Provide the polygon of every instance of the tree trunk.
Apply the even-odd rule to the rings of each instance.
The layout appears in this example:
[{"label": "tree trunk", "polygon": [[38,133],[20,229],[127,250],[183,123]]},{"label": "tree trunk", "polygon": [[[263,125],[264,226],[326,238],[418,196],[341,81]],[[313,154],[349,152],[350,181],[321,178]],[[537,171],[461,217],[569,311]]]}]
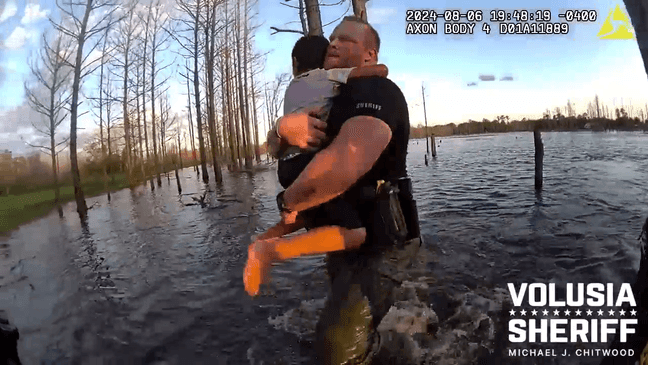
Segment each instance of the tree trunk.
[{"label": "tree trunk", "polygon": [[[241,145],[242,145],[241,136],[241,122],[239,118],[240,108],[238,104],[238,98],[234,95],[232,98],[234,106],[233,107],[233,111],[235,127],[235,138],[236,146],[235,146],[237,153],[237,169],[240,170],[243,168],[243,159]],[[232,83],[234,90],[238,85],[235,78]],[[234,70],[236,67],[236,65],[233,65]]]},{"label": "tree trunk", "polygon": [[180,165],[180,169],[182,169],[182,156],[181,152],[180,135],[180,124],[179,121],[176,129],[177,135],[178,148],[177,149],[177,155],[178,161],[176,161],[175,168],[175,174],[177,183],[178,193],[180,196],[182,193],[181,182],[179,177],[178,168],[178,162]]},{"label": "tree trunk", "polygon": [[[156,174],[156,178],[158,187],[161,187],[160,164],[157,145],[156,126],[155,98],[155,70],[156,66],[155,59],[155,49],[153,49],[151,60],[151,105],[152,117],[151,115],[153,149],[154,161]],[[154,33],[152,43],[154,43],[156,35]]]},{"label": "tree trunk", "polygon": [[226,84],[227,86],[226,80],[225,65],[226,59],[223,52],[221,55],[220,69],[221,79],[221,98],[223,119],[222,122],[224,151],[230,150],[222,154],[227,157],[228,165],[228,169],[231,171],[233,167],[233,155],[231,133],[231,124],[230,120],[228,113],[229,113],[226,100],[226,95],[227,91]]},{"label": "tree trunk", "polygon": [[83,48],[85,41],[87,24],[92,8],[92,0],[87,0],[84,17],[81,23],[81,28],[77,40],[78,44],[75,62],[73,83],[72,90],[72,98],[70,110],[70,161],[75,198],[77,206],[77,211],[83,223],[86,221],[88,209],[84,198],[84,194],[81,186],[81,182],[77,156],[77,129],[78,107],[78,99],[80,88],[82,62],[83,60]]},{"label": "tree trunk", "polygon": [[[144,37],[143,51],[142,60],[144,71],[142,77],[142,87],[143,109],[144,113],[143,117],[144,129],[144,134],[146,153],[147,168],[146,170],[147,174],[150,171],[148,167],[150,164],[150,150],[148,140],[148,131],[146,111],[146,73],[147,51],[148,40],[150,19],[151,15],[151,9],[149,4],[149,11],[147,15],[147,19],[145,24]],[[156,189],[152,178],[150,181],[150,186],[151,190]]]},{"label": "tree trunk", "polygon": [[366,4],[367,0],[352,0],[353,11],[355,16],[361,19],[366,22],[367,22]]},{"label": "tree trunk", "polygon": [[[212,146],[211,145],[211,140],[210,138],[206,138],[205,140],[206,160],[208,162],[210,161],[211,157],[210,155],[207,155],[207,151],[211,151]],[[205,135],[209,137],[209,128],[208,123],[204,125],[203,126],[203,136],[205,136]]]},{"label": "tree trunk", "polygon": [[[273,123],[271,115],[270,99],[268,94],[267,85],[267,81],[264,86],[264,91],[266,111],[266,116],[268,124],[267,126],[269,132],[272,131],[273,127]],[[269,145],[267,140],[266,142],[266,147],[267,161],[270,161]]]},{"label": "tree trunk", "polygon": [[237,4],[237,15],[236,42],[237,64],[238,70],[237,74],[238,84],[239,108],[240,120],[241,120],[242,146],[246,169],[252,169],[252,160],[249,151],[249,142],[250,138],[249,129],[249,122],[246,114],[247,108],[247,101],[244,96],[245,92],[245,85],[242,79],[245,67],[241,55],[241,44],[240,40],[241,26],[240,4]]},{"label": "tree trunk", "polygon": [[226,19],[225,24],[225,45],[224,54],[225,82],[226,86],[224,93],[227,99],[227,113],[228,117],[230,156],[231,166],[230,170],[236,169],[238,162],[238,154],[236,140],[232,106],[232,99],[231,95],[232,91],[230,76],[229,48],[229,31],[228,26],[229,22],[227,9],[228,1],[226,0],[225,3],[225,15]]},{"label": "tree trunk", "polygon": [[[55,195],[55,200],[54,202],[57,209],[60,217],[63,217],[63,211],[60,202],[60,190],[58,182],[57,166],[56,161],[56,153],[55,132],[56,126],[55,115],[52,113],[50,113],[50,147],[52,163],[52,170],[54,183]],[[55,88],[51,88],[50,91],[51,110],[53,111],[54,107],[55,93],[56,92]],[[56,76],[54,76],[54,80],[56,80]]]},{"label": "tree trunk", "polygon": [[190,85],[188,75],[190,71],[188,65],[186,69],[187,71],[187,77],[186,82],[187,80],[188,99],[189,129],[191,149],[192,151],[192,165],[197,173],[198,178],[200,175],[199,169],[195,163],[196,153],[194,137],[193,125],[191,109],[191,98]]},{"label": "tree trunk", "polygon": [[200,107],[201,102],[200,95],[199,72],[198,59],[199,55],[198,51],[199,41],[198,33],[200,26],[200,21],[199,17],[200,11],[200,0],[198,0],[197,3],[196,15],[194,29],[194,88],[195,98],[196,114],[198,134],[201,163],[201,168],[203,176],[202,180],[206,185],[209,181],[209,178],[207,170],[206,161],[205,144],[203,136],[203,131]]},{"label": "tree trunk", "polygon": [[[107,86],[108,94],[106,95],[109,102],[106,109],[106,123],[107,137],[108,159],[108,163],[112,163],[112,156],[111,133],[112,122],[111,115],[111,101],[110,103],[112,97],[110,93],[111,87],[110,78],[107,81]],[[114,173],[111,168],[111,166],[107,166],[111,176],[111,182],[114,181]],[[108,192],[108,201],[111,201],[110,189]]]},{"label": "tree trunk", "polygon": [[100,68],[99,91],[99,108],[100,130],[100,136],[102,155],[103,165],[103,175],[104,189],[107,193],[109,203],[111,199],[110,192],[108,188],[108,176],[107,172],[108,166],[108,161],[106,151],[106,146],[104,142],[103,127],[103,92],[104,70],[104,65],[103,58],[106,54],[106,49],[108,36],[110,28],[106,28],[106,30],[102,52],[102,62]]},{"label": "tree trunk", "polygon": [[253,113],[253,117],[255,140],[255,154],[257,163],[261,162],[260,150],[259,139],[259,127],[257,118],[256,95],[255,85],[253,76],[255,72],[251,71],[250,73],[251,81],[252,93]]},{"label": "tree trunk", "polygon": [[[304,0],[306,7],[306,13],[308,24],[308,35],[315,36],[322,36],[323,32],[320,13],[319,7],[318,0]],[[353,0],[354,2],[357,0]]]},{"label": "tree trunk", "polygon": [[130,39],[127,39],[127,45],[125,51],[124,73],[123,88],[123,105],[122,103],[123,110],[124,130],[124,134],[126,149],[125,147],[126,154],[125,158],[126,162],[126,171],[127,179],[132,188],[133,185],[132,176],[131,145],[131,139],[130,120],[128,112],[128,84],[129,54],[128,56]]},{"label": "tree trunk", "polygon": [[205,59],[206,57],[207,87],[206,89],[207,97],[208,119],[209,133],[212,157],[212,163],[216,182],[218,183],[222,182],[222,176],[217,157],[217,150],[216,131],[215,118],[216,112],[215,108],[214,93],[215,88],[214,83],[214,60],[215,56],[214,52],[215,42],[216,20],[216,6],[212,5],[209,17],[209,23],[206,27],[206,49]]},{"label": "tree trunk", "polygon": [[167,167],[166,162],[166,153],[167,155],[166,146],[166,131],[168,119],[168,112],[164,104],[165,98],[160,98],[160,124],[159,122],[160,134],[159,133],[160,138],[159,141],[161,160],[162,173],[165,174],[168,172],[166,168]]},{"label": "tree trunk", "polygon": [[303,35],[308,35],[308,29],[306,16],[305,11],[305,7],[304,0],[298,0],[299,6],[299,15],[302,28],[302,31]]},{"label": "tree trunk", "polygon": [[255,146],[252,140],[252,135],[250,132],[250,122],[251,124],[250,116],[248,80],[248,66],[247,59],[248,37],[248,29],[247,27],[248,23],[247,0],[244,0],[244,12],[245,16],[243,29],[244,33],[243,46],[243,70],[244,90],[245,96],[244,95],[245,106],[245,126],[247,138],[246,163],[247,169],[252,168],[252,158],[254,154]]},{"label": "tree trunk", "polygon": [[228,1],[226,0],[225,5],[226,6],[225,13],[226,18],[225,27],[225,55],[226,89],[227,103],[230,134],[230,144],[232,168],[236,170],[240,168],[238,145],[238,130],[236,126],[237,124],[234,118],[234,111],[232,94],[233,90],[231,79],[230,67],[229,30],[228,23],[229,25],[228,13],[227,9]]},{"label": "tree trunk", "polygon": [[137,67],[137,80],[136,91],[137,113],[137,124],[139,139],[138,143],[139,158],[140,172],[142,181],[145,182],[146,180],[144,169],[143,148],[143,144],[141,118],[141,114],[140,96],[138,92],[139,87],[138,86],[141,80],[140,64]]}]

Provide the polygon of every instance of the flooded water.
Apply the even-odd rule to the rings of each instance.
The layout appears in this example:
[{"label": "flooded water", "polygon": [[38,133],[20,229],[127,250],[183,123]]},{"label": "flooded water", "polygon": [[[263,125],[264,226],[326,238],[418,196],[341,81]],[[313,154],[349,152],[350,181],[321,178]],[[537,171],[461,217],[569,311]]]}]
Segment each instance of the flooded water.
[{"label": "flooded water", "polygon": [[[19,354],[24,364],[81,364],[114,363],[179,364],[312,364],[314,352],[309,341],[300,341],[293,324],[287,332],[275,320],[289,311],[325,298],[326,280],[322,257],[295,260],[274,268],[272,281],[259,298],[252,299],[243,291],[242,274],[251,235],[271,226],[278,218],[274,196],[281,190],[273,168],[255,173],[225,173],[222,187],[203,185],[191,168],[181,171],[183,195],[178,196],[174,177],[152,192],[148,186],[113,193],[110,204],[105,196],[87,199],[91,208],[87,228],[81,226],[73,203],[66,205],[63,220],[54,212],[0,238],[0,305],[20,331]],[[426,273],[437,281],[430,294],[441,288],[454,295],[480,288],[506,288],[506,282],[611,283],[635,282],[640,252],[637,238],[648,212],[648,133],[544,133],[545,154],[544,187],[541,196],[534,193],[533,135],[526,133],[437,139],[438,158],[424,166],[425,141],[411,141],[408,169],[413,180],[426,251],[431,252]],[[207,189],[208,207],[188,204]]]}]

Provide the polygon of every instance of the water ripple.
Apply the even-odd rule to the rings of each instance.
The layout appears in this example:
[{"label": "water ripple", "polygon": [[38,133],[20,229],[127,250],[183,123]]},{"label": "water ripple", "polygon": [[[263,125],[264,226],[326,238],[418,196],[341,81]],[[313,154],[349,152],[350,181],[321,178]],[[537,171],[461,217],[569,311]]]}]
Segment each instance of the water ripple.
[{"label": "water ripple", "polygon": [[[259,359],[312,359],[312,348],[293,335],[270,324],[267,318],[278,318],[307,301],[322,299],[327,291],[323,256],[294,260],[273,268],[273,279],[260,298],[250,299],[242,288],[242,270],[251,236],[273,225],[279,218],[274,197],[280,190],[274,167],[254,173],[224,173],[223,185],[204,185],[191,167],[180,171],[184,194],[178,197],[174,179],[165,180],[151,192],[149,185],[113,193],[111,203],[103,196],[88,199],[88,205],[99,203],[90,213],[87,232],[79,225],[73,202],[64,206],[65,217],[61,221],[56,213],[22,226],[0,242],[0,308],[7,310],[13,323],[21,330],[20,353],[24,363],[39,363],[43,360],[78,363],[128,363],[213,364],[213,358],[228,364],[249,364],[248,356]],[[408,161],[420,214],[421,228],[431,258],[427,265],[429,273],[447,293],[460,293],[481,286],[491,288],[510,282],[632,282],[638,268],[639,250],[636,238],[648,211],[648,135],[637,133],[542,133],[545,146],[544,190],[537,195],[533,188],[533,141],[531,133],[444,138],[429,166],[424,166],[425,143],[411,142]],[[206,191],[207,206],[186,205]]]}]

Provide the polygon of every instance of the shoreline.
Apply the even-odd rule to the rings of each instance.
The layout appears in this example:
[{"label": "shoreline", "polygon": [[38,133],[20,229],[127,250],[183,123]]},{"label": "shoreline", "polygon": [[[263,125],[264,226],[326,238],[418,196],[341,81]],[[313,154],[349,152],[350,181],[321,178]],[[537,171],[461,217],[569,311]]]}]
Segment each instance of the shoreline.
[{"label": "shoreline", "polygon": [[[44,189],[23,194],[4,196],[0,197],[0,204],[5,200],[16,200],[34,198],[41,194],[52,194],[52,197],[29,204],[24,204],[20,209],[0,209],[0,237],[5,236],[9,236],[11,233],[22,225],[46,216],[56,209],[53,196],[54,194],[54,189]],[[116,191],[129,187],[128,182],[116,182],[115,185],[109,186],[108,189],[102,189],[99,191],[93,191],[87,187],[83,187],[85,199]],[[68,203],[75,201],[72,185],[65,185],[60,187],[60,199],[59,204],[63,206]],[[72,195],[63,193],[65,188],[67,190],[72,189]],[[15,218],[10,220],[10,216]]]},{"label": "shoreline", "polygon": [[[520,130],[516,131],[496,132],[462,134],[442,135],[431,134],[427,137],[443,138],[472,138],[480,136],[493,136],[505,134],[518,133],[533,133],[533,130]],[[553,132],[569,132],[573,133],[575,132],[604,133],[617,133],[621,132],[636,133],[648,133],[648,131],[639,129],[635,130],[603,130],[581,129],[575,129],[573,130],[541,130],[540,133]],[[426,137],[411,137],[410,140],[425,140]]]}]

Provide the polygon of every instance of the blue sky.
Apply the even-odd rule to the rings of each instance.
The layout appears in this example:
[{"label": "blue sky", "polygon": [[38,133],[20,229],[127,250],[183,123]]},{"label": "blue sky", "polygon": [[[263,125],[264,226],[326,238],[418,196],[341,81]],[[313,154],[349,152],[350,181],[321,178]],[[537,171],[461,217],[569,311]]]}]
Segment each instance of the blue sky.
[{"label": "blue sky", "polygon": [[[611,106],[631,103],[635,109],[647,102],[648,82],[636,40],[600,40],[597,35],[606,17],[618,4],[625,13],[623,1],[569,1],[567,7],[565,1],[526,1],[522,8],[517,1],[489,1],[487,8],[484,1],[403,1],[371,0],[367,3],[369,20],[379,32],[382,42],[379,60],[389,67],[391,79],[401,87],[408,101],[412,126],[423,122],[421,84],[425,84],[428,125],[458,123],[472,119],[493,118],[498,115],[508,115],[512,118],[541,117],[546,108],[564,107],[570,98],[579,114],[583,112],[596,93],[604,104]],[[28,76],[26,60],[37,50],[40,32],[51,27],[43,15],[55,13],[54,0],[8,0],[0,12],[0,150],[7,148],[17,152],[26,150],[19,136],[30,138],[33,134],[28,121],[32,116],[26,108],[22,86],[24,78]],[[259,27],[256,34],[255,47],[261,53],[268,52],[263,79],[271,82],[278,73],[290,72],[290,52],[299,35],[290,33],[271,34],[270,27],[300,29],[296,10],[282,5],[283,0],[260,0],[257,6]],[[489,21],[492,9],[525,10],[549,9],[552,14],[552,22],[565,21],[557,16],[567,9],[592,9],[597,11],[597,21],[588,23],[570,22],[568,35],[498,35],[498,23]],[[407,9],[433,9],[440,12],[446,9],[481,10],[485,19],[475,27],[475,35],[442,35],[443,18],[437,20],[440,32],[435,35],[405,35]],[[186,97],[184,85],[171,79],[172,106],[179,115],[185,114]],[[344,4],[321,8],[323,23],[335,22],[350,7],[348,0]],[[79,123],[89,131],[96,127],[89,114]],[[482,33],[481,26],[485,22],[491,26],[491,34]],[[479,75],[493,75],[496,81],[481,81]],[[324,28],[327,37],[332,30],[335,23]],[[513,81],[498,81],[503,77],[512,77]],[[90,89],[93,84],[90,80],[85,87]]]}]

